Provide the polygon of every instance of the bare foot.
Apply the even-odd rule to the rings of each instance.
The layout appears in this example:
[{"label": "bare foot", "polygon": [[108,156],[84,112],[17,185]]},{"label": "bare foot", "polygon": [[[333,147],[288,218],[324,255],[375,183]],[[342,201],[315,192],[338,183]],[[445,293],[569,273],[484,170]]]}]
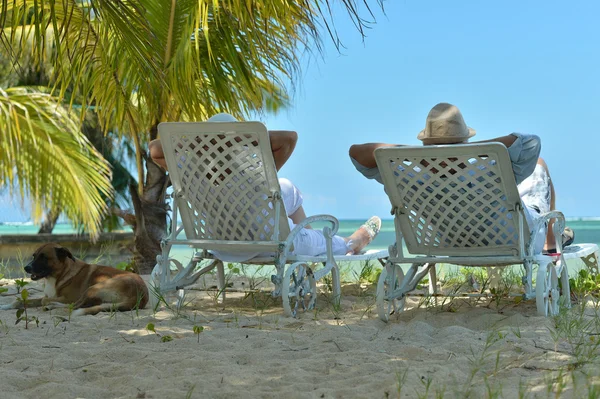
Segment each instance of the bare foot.
[{"label": "bare foot", "polygon": [[350,237],[344,238],[350,250],[348,254],[357,254],[373,240],[379,232],[381,227],[381,220],[378,216],[373,216],[351,235]]}]

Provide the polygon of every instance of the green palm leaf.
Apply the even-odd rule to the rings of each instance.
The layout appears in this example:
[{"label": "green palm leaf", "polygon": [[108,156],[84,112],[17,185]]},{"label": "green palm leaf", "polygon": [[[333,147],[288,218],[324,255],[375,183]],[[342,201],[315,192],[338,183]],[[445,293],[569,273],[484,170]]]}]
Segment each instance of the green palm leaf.
[{"label": "green palm leaf", "polygon": [[0,89],[0,185],[8,186],[12,195],[18,193],[21,198],[29,197],[35,201],[33,212],[34,219],[39,220],[42,209],[61,209],[73,223],[84,225],[93,236],[97,236],[106,207],[102,196],[112,198],[111,173],[109,165],[94,148],[80,131],[77,117],[68,111],[51,95],[30,89],[18,88],[12,88],[4,90]]},{"label": "green palm leaf", "polygon": [[[136,149],[139,190],[136,211],[136,247],[146,269],[153,267],[166,223],[164,197],[166,174],[151,163],[144,178],[145,142],[157,138],[157,124],[164,121],[202,120],[214,113],[226,111],[241,119],[255,111],[270,111],[286,105],[300,69],[300,54],[321,50],[321,32],[324,27],[337,47],[341,46],[332,20],[332,9],[337,6],[346,11],[362,35],[371,22],[362,18],[359,9],[365,8],[369,16],[373,17],[368,2],[382,4],[380,0],[94,0],[84,4],[80,0],[0,0],[0,42],[15,61],[24,47],[23,35],[14,34],[19,30],[30,33],[34,62],[52,62],[52,82],[58,99],[79,99],[84,109],[92,105],[104,127],[115,126],[118,133],[133,139]],[[39,190],[40,181],[33,171],[46,165],[37,160],[25,160],[27,174],[11,177],[7,169],[2,177],[9,182],[24,184],[31,190]],[[85,204],[99,204],[98,195]],[[21,123],[19,118],[8,123]]]}]

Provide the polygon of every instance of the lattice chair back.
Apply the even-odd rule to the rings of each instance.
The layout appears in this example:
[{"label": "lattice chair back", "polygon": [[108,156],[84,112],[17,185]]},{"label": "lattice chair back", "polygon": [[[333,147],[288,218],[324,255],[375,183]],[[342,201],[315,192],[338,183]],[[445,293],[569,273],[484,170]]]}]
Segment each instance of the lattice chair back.
[{"label": "lattice chair back", "polygon": [[[159,133],[173,187],[176,204],[188,239],[221,241],[212,248],[209,242],[203,248],[211,249],[222,247],[223,241],[266,242],[280,242],[286,239],[290,231],[282,199],[267,129],[261,122],[196,122],[184,123],[174,122],[159,124]],[[235,245],[230,245],[227,250],[236,251]]]},{"label": "lattice chair back", "polygon": [[383,179],[385,188],[396,216],[396,230],[404,238],[409,253],[420,255],[468,256],[518,256],[529,240],[529,233],[506,146],[499,143],[433,146],[380,148],[375,151],[377,163]]}]

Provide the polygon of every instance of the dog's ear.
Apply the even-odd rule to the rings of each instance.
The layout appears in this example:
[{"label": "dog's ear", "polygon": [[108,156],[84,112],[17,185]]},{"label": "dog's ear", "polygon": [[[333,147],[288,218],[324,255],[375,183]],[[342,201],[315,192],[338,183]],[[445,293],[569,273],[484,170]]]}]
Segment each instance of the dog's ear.
[{"label": "dog's ear", "polygon": [[60,261],[64,261],[67,257],[73,260],[74,260],[74,258],[70,251],[66,248],[62,247],[57,247],[59,248],[55,248],[55,252]]}]

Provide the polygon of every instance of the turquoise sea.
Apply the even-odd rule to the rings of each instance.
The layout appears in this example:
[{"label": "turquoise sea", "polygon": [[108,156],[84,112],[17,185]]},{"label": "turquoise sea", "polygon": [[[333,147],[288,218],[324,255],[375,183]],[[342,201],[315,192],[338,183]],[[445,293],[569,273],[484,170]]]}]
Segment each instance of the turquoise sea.
[{"label": "turquoise sea", "polygon": [[[566,224],[575,231],[575,243],[594,243],[600,245],[600,218],[582,218],[578,219],[569,219]],[[395,241],[395,236],[393,220],[389,219],[383,221],[382,228],[379,234],[367,249],[385,249]],[[37,233],[38,227],[30,223],[6,223],[0,223],[0,235],[16,234],[29,235]],[[170,256],[185,264],[193,257],[194,252],[189,246],[174,246]],[[340,220],[340,224],[338,234],[344,236],[350,236],[365,220],[348,220]],[[76,232],[70,224],[58,224],[54,230],[53,234],[71,234]],[[346,262],[346,265],[339,264],[343,268],[349,268],[354,274],[358,275],[362,266],[359,262]],[[571,274],[583,266],[583,263],[575,259],[568,261],[568,264]],[[444,273],[455,271],[458,267],[446,265],[440,272]],[[258,270],[254,273],[269,275],[272,270],[268,269]],[[313,228],[322,228],[323,225],[313,225]],[[110,264],[110,261],[105,262],[99,261],[103,264]]]},{"label": "turquoise sea", "polygon": [[[594,243],[600,245],[600,218],[575,218],[567,220],[567,225],[575,231],[575,243]],[[379,234],[369,248],[380,249],[386,248],[395,241],[395,237],[393,219],[383,220],[382,228]],[[0,235],[11,234],[37,234],[38,227],[29,223],[0,223]],[[348,236],[362,224],[365,220],[347,220],[340,220],[339,235]],[[67,224],[57,224],[53,233],[58,234],[68,234],[76,232],[71,225]],[[320,227],[315,225],[314,227]]]}]

